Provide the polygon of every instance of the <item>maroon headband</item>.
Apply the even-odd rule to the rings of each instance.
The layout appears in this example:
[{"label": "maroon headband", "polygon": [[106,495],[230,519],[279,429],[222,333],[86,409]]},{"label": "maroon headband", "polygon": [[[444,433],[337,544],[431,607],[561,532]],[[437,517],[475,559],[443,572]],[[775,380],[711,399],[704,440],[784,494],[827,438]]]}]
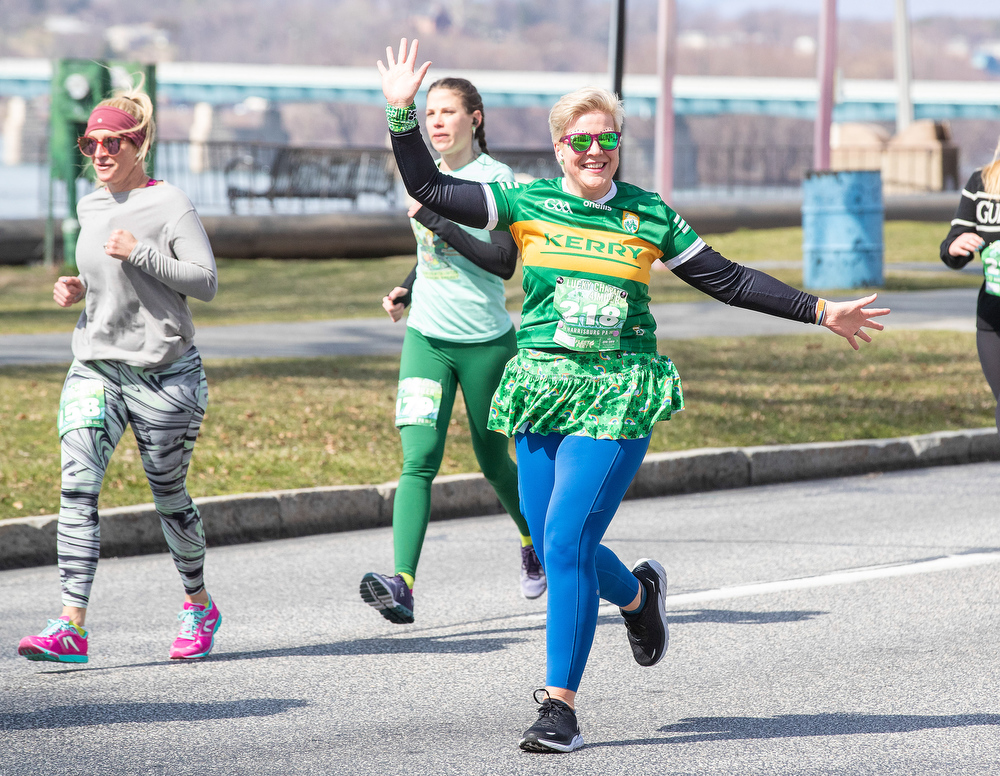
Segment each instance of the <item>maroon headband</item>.
[{"label": "maroon headband", "polygon": [[128,130],[135,128],[139,123],[132,115],[125,111],[105,104],[94,109],[90,115],[86,129],[86,135],[95,130],[102,129],[121,134],[135,144],[137,148],[141,148],[147,134],[143,130],[129,133]]}]

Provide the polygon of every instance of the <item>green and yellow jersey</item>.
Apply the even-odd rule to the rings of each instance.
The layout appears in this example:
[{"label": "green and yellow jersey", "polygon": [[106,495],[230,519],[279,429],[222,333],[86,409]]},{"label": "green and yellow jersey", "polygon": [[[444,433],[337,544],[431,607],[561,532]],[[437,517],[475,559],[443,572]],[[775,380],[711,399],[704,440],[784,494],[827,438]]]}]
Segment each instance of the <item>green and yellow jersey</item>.
[{"label": "green and yellow jersey", "polygon": [[521,252],[525,297],[517,339],[519,348],[561,348],[581,352],[621,351],[656,353],[655,321],[649,311],[650,266],[659,259],[672,270],[701,251],[706,245],[690,226],[657,195],[626,183],[614,183],[608,195],[595,202],[564,192],[561,178],[522,184],[502,182],[484,184],[490,221],[487,228],[508,228]]}]

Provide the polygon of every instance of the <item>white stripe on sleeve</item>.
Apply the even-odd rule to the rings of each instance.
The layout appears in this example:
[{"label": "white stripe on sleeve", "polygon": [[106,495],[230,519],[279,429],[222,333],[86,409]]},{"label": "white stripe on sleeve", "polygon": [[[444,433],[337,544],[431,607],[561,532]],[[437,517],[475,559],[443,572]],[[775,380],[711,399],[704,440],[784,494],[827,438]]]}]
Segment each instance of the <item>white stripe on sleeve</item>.
[{"label": "white stripe on sleeve", "polygon": [[498,209],[491,187],[483,182],[482,187],[484,192],[488,214],[488,223],[484,228],[488,230],[494,230],[498,223]]},{"label": "white stripe on sleeve", "polygon": [[704,241],[699,237],[695,242],[679,255],[664,263],[668,269],[672,270],[686,262],[706,247]]}]

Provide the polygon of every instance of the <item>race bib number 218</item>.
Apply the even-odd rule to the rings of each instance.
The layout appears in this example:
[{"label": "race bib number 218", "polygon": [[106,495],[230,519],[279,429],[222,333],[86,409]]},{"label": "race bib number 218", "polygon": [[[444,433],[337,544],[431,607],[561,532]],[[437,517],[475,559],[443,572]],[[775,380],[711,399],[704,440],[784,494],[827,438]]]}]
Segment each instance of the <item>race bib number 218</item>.
[{"label": "race bib number 218", "polygon": [[628,295],[623,289],[598,281],[564,277],[558,277],[556,283],[553,303],[560,316],[553,339],[558,344],[575,351],[590,352],[614,350],[620,349],[620,335],[628,313]]}]

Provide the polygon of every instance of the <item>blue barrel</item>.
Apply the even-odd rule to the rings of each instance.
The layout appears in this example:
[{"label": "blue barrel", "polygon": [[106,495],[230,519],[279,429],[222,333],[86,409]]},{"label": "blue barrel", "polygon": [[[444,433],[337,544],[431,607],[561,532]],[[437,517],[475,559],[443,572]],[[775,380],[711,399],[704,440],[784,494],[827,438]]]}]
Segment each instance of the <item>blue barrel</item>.
[{"label": "blue barrel", "polygon": [[825,171],[808,173],[803,183],[802,223],[803,227],[803,284],[808,289],[844,289],[883,285],[883,232],[884,212],[880,171]]}]

